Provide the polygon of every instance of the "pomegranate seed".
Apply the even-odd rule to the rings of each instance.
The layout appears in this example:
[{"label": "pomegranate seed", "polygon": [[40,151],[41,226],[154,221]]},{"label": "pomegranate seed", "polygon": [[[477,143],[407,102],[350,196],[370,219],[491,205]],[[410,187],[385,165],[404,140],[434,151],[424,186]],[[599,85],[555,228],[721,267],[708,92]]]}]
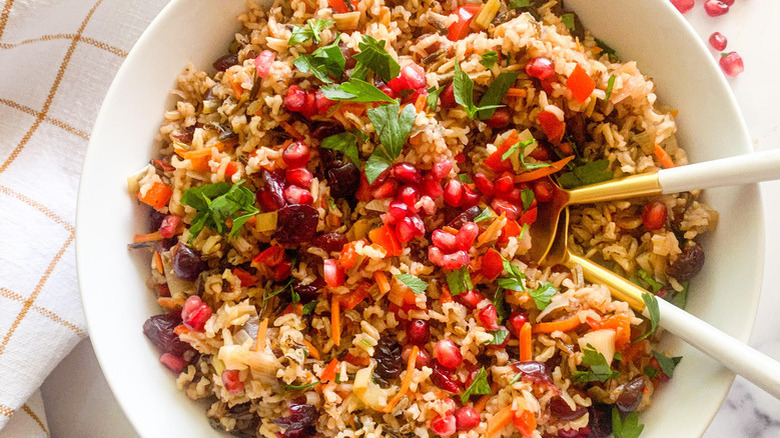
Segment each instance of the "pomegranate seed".
[{"label": "pomegranate seed", "polygon": [[384,199],[394,197],[397,191],[398,187],[398,183],[394,180],[388,179],[376,187],[372,192],[373,198],[378,199]]},{"label": "pomegranate seed", "polygon": [[166,215],[163,219],[159,231],[163,238],[170,238],[176,235],[178,229],[182,223],[182,217],[175,215]]},{"label": "pomegranate seed", "polygon": [[279,264],[274,267],[272,277],[275,282],[280,282],[286,279],[290,276],[291,272],[291,262],[288,260],[282,260]]},{"label": "pomegranate seed", "polygon": [[477,189],[485,196],[492,196],[494,192],[494,186],[493,182],[489,180],[485,174],[481,172],[477,172],[474,176],[473,179]]},{"label": "pomegranate seed", "polygon": [[518,218],[519,214],[517,207],[513,205],[506,201],[498,199],[494,199],[491,203],[491,208],[499,215],[504,213],[508,219],[514,220]]},{"label": "pomegranate seed", "polygon": [[407,89],[417,89],[424,88],[426,84],[425,70],[420,66],[414,63],[412,63],[401,69],[400,76],[405,79]]},{"label": "pomegranate seed", "polygon": [[498,327],[498,316],[496,307],[492,304],[488,304],[481,309],[478,313],[478,318],[483,327],[490,331],[496,330]]},{"label": "pomegranate seed", "polygon": [[238,394],[242,392],[244,388],[243,382],[241,382],[239,372],[238,370],[229,370],[227,369],[223,371],[221,378],[224,386],[227,391],[231,394]]},{"label": "pomegranate seed", "polygon": [[534,194],[536,200],[543,203],[551,201],[553,199],[554,189],[553,185],[548,179],[544,178],[536,181],[533,186],[533,190]]},{"label": "pomegranate seed", "polygon": [[527,314],[523,312],[515,312],[510,315],[509,321],[509,327],[510,331],[512,331],[515,336],[519,336],[520,331],[522,327],[528,320]]},{"label": "pomegranate seed", "polygon": [[543,80],[552,77],[555,73],[553,64],[551,60],[543,57],[539,57],[532,60],[526,65],[526,73],[530,76]]},{"label": "pomegranate seed", "polygon": [[458,207],[461,205],[461,201],[463,193],[463,184],[459,180],[455,179],[451,179],[445,186],[443,195],[445,204],[452,207]]},{"label": "pomegranate seed", "polygon": [[710,35],[709,40],[710,45],[716,50],[721,51],[725,50],[727,46],[727,40],[725,36],[718,32],[715,32]]},{"label": "pomegranate seed", "polygon": [[444,390],[452,393],[456,393],[460,391],[460,384],[454,377],[450,369],[439,364],[439,361],[432,361],[432,368],[431,381],[438,387]]},{"label": "pomegranate seed", "polygon": [[430,172],[433,177],[440,180],[446,178],[450,173],[452,171],[453,165],[452,161],[446,159],[434,163]]},{"label": "pomegranate seed", "polygon": [[290,111],[295,112],[299,112],[303,109],[306,102],[306,98],[307,96],[306,92],[296,85],[290,85],[285,96],[283,100],[285,107]]},{"label": "pomegranate seed", "polygon": [[287,168],[285,176],[289,183],[303,188],[309,188],[314,175],[307,169],[302,167],[300,168]]},{"label": "pomegranate seed", "polygon": [[406,203],[399,201],[395,200],[391,202],[386,215],[383,215],[383,218],[387,218],[386,223],[391,224],[396,223],[407,217],[410,213],[409,207]]},{"label": "pomegranate seed", "polygon": [[428,258],[430,262],[437,266],[442,266],[444,254],[441,249],[435,246],[430,246],[428,252]]},{"label": "pomegranate seed", "polygon": [[429,341],[430,337],[430,332],[429,321],[416,319],[409,323],[407,327],[407,336],[408,340],[411,344],[418,345],[423,345]]},{"label": "pomegranate seed", "polygon": [[496,109],[493,116],[484,121],[488,126],[495,129],[501,129],[509,125],[512,119],[512,115],[510,110],[506,107],[502,107]]},{"label": "pomegranate seed", "polygon": [[724,3],[729,6],[732,6],[735,2],[735,0],[720,0]]},{"label": "pomegranate seed", "polygon": [[431,197],[426,195],[421,197],[419,202],[420,206],[425,214],[430,215],[434,214],[436,210],[435,202]]},{"label": "pomegranate seed", "polygon": [[271,66],[275,59],[275,55],[274,52],[268,50],[264,50],[256,57],[254,62],[256,70],[257,76],[263,78],[267,77],[269,75]]},{"label": "pomegranate seed", "polygon": [[646,229],[651,231],[660,229],[665,225],[668,214],[667,205],[659,201],[651,201],[643,207],[642,217],[642,221]]},{"label": "pomegranate seed", "polygon": [[314,199],[310,191],[306,189],[294,185],[290,185],[284,190],[284,194],[285,198],[289,204],[301,204],[310,205],[313,203]]},{"label": "pomegranate seed", "polygon": [[323,92],[319,88],[315,94],[315,100],[318,113],[322,115],[325,115],[331,107],[338,102],[331,100],[324,96]]},{"label": "pomegranate seed", "polygon": [[419,237],[423,236],[425,232],[424,225],[421,219],[415,215],[413,216],[404,217],[396,226],[396,235],[399,241],[403,243],[411,241],[415,237]]},{"label": "pomegranate seed", "polygon": [[387,85],[383,85],[379,87],[377,87],[389,97],[393,99],[397,97],[396,93]]},{"label": "pomegranate seed", "polygon": [[456,252],[449,254],[444,255],[442,258],[442,262],[441,267],[451,270],[456,270],[465,265],[468,265],[470,261],[470,257],[466,251],[456,251]]},{"label": "pomegranate seed", "polygon": [[392,177],[403,183],[412,184],[420,184],[422,177],[419,171],[416,167],[411,164],[407,163],[398,163],[392,167],[391,174]]},{"label": "pomegranate seed", "polygon": [[714,17],[721,16],[725,14],[729,11],[729,6],[721,1],[719,0],[707,0],[704,4],[704,8],[706,12],[710,17]]},{"label": "pomegranate seed", "polygon": [[[420,369],[423,367],[432,367],[431,358],[427,351],[421,348],[418,351],[417,357],[415,363],[415,368]],[[404,362],[408,362],[409,357],[412,349],[414,345],[410,344],[411,345],[407,345],[403,348],[401,357]]]},{"label": "pomegranate seed", "polygon": [[172,371],[177,373],[181,373],[186,365],[186,362],[180,357],[167,352],[162,354],[159,358],[160,362]]},{"label": "pomegranate seed", "polygon": [[434,350],[434,354],[438,362],[443,366],[450,368],[455,368],[461,365],[463,361],[463,358],[459,348],[451,339],[442,339],[436,342]]},{"label": "pomegranate seed", "polygon": [[339,264],[337,259],[325,259],[323,266],[324,279],[327,285],[331,287],[337,287],[343,285],[345,280],[345,272]]},{"label": "pomegranate seed", "polygon": [[456,295],[456,298],[460,303],[473,310],[485,299],[481,293],[475,289],[471,289],[466,292]]},{"label": "pomegranate seed", "polygon": [[463,184],[462,187],[463,188],[461,200],[460,204],[460,208],[467,209],[474,206],[478,204],[480,197],[470,186]]},{"label": "pomegranate seed", "polygon": [[193,331],[202,332],[204,329],[205,324],[212,315],[213,311],[207,304],[203,303],[200,297],[196,295],[188,297],[185,302],[181,314],[183,324]]},{"label": "pomegranate seed", "polygon": [[506,194],[510,192],[515,188],[514,183],[513,175],[509,172],[505,172],[495,181],[494,186],[494,190],[496,194]]},{"label": "pomegranate seed", "polygon": [[456,421],[456,427],[458,431],[467,431],[472,429],[478,426],[481,420],[479,415],[473,407],[469,406],[464,406],[454,412],[454,414]]},{"label": "pomegranate seed", "polygon": [[456,425],[456,418],[453,414],[449,414],[445,416],[440,416],[436,418],[431,421],[431,430],[438,435],[442,437],[447,437],[454,434],[457,430]]},{"label": "pomegranate seed", "polygon": [[458,249],[466,251],[470,250],[472,248],[473,244],[479,233],[479,227],[476,223],[470,222],[466,222],[460,229],[456,237],[456,245]]},{"label": "pomegranate seed", "polygon": [[738,75],[744,71],[744,66],[743,61],[740,55],[736,52],[731,52],[720,58],[719,63],[723,71],[728,75],[734,77]]},{"label": "pomegranate seed", "polygon": [[671,0],[671,3],[676,7],[681,14],[684,14],[691,10],[694,6],[695,5],[694,0]]},{"label": "pomegranate seed", "polygon": [[282,155],[283,160],[288,167],[294,168],[305,167],[310,158],[310,149],[308,145],[302,141],[297,141],[290,144],[284,151]]},{"label": "pomegranate seed", "polygon": [[454,87],[452,83],[449,83],[444,89],[441,93],[439,97],[440,97],[440,101],[442,108],[453,108],[458,105],[455,99],[454,94]]},{"label": "pomegranate seed", "polygon": [[512,190],[506,193],[497,193],[496,198],[506,201],[514,205],[519,205],[521,201],[522,191],[520,188],[513,188]]},{"label": "pomegranate seed", "polygon": [[416,213],[417,208],[416,207],[417,202],[420,200],[420,193],[415,187],[407,185],[401,188],[396,198],[396,201],[400,201],[407,205],[407,206],[411,212]]},{"label": "pomegranate seed", "polygon": [[303,116],[310,118],[318,113],[317,104],[316,93],[311,90],[307,91],[305,103],[301,111],[300,111]]},{"label": "pomegranate seed", "polygon": [[426,174],[423,178],[423,182],[422,187],[423,193],[433,199],[437,199],[442,195],[444,191],[439,180],[431,174]]},{"label": "pomegranate seed", "polygon": [[540,145],[535,148],[530,152],[529,156],[533,158],[538,161],[551,161],[552,157],[548,148],[540,144]]},{"label": "pomegranate seed", "polygon": [[454,252],[457,248],[457,243],[456,236],[442,230],[438,229],[432,232],[432,243],[437,247],[446,253]]}]

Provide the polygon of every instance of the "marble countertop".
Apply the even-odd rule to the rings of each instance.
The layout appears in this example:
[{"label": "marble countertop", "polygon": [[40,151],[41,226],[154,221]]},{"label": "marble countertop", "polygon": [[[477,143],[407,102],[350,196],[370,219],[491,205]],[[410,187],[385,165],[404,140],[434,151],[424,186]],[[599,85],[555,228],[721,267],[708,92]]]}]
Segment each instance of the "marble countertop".
[{"label": "marble countertop", "polygon": [[[772,48],[780,38],[780,28],[775,21],[780,15],[780,1],[766,0],[737,0],[728,15],[716,18],[707,17],[699,0],[695,9],[686,15],[700,36],[706,40],[712,32],[719,31],[729,39],[728,51],[737,50],[745,61],[745,73],[730,81],[749,128],[756,151],[780,147],[780,106],[769,100],[780,97],[780,81],[777,77],[780,66],[780,57],[776,56],[777,50]],[[85,340],[55,369],[42,387],[49,427],[53,437],[109,436],[126,437],[137,436],[114,399],[100,370],[89,341]],[[738,376],[728,396],[704,437],[709,438],[741,437],[764,438],[780,436],[780,402]],[[758,313],[750,345],[780,361],[780,320],[776,315],[780,302],[777,286],[780,280],[780,231],[773,220],[780,214],[780,181],[760,184],[766,210],[766,251],[764,284]]]}]

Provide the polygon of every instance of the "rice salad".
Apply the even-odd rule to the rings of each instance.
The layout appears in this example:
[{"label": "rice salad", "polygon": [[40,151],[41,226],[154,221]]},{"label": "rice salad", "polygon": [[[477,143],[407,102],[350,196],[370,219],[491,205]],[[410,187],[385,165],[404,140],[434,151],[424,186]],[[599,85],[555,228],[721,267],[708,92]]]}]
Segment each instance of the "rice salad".
[{"label": "rice salad", "polygon": [[[501,1],[275,0],[269,9],[249,2],[232,44],[207,72],[188,65],[177,79],[176,105],[164,114],[155,158],[128,180],[131,195],[150,210],[147,234],[137,234],[129,248],[151,254],[149,284],[163,310],[146,321],[142,331],[160,351],[160,361],[177,374],[176,385],[192,399],[208,401],[206,414],[214,428],[244,437],[572,437],[637,436],[642,430],[636,414],[650,406],[656,389],[670,378],[679,359],[657,348],[657,315],[646,320],[600,285],[585,283],[581,269],[539,264],[528,256],[536,214],[552,197],[554,181],[566,189],[688,163],[675,138],[675,111],[657,104],[652,80],[584,30],[576,16],[555,2]],[[666,299],[684,307],[690,279],[700,271],[705,258],[697,237],[715,227],[718,215],[693,192],[572,207],[569,249],[600,263],[655,293],[647,300]]]}]

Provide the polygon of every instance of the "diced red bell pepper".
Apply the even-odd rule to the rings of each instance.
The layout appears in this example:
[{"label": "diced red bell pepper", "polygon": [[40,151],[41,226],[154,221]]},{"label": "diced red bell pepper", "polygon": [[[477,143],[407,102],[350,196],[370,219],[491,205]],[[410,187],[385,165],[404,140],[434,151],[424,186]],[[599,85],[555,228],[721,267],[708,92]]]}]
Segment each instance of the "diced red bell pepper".
[{"label": "diced red bell pepper", "polygon": [[364,283],[360,283],[362,284],[355,290],[349,293],[339,296],[339,302],[341,307],[345,309],[352,309],[355,307],[367,297],[366,287]]},{"label": "diced red bell pepper", "polygon": [[280,282],[290,277],[291,271],[291,264],[289,260],[284,259],[278,264],[274,267],[272,276],[275,282]]},{"label": "diced red bell pepper", "polygon": [[519,136],[516,131],[513,130],[504,142],[496,148],[498,149],[484,160],[484,164],[497,172],[507,171],[512,169],[512,165],[509,157],[503,161],[502,155],[508,151],[512,145],[516,144],[519,140]]},{"label": "diced red bell pepper", "polygon": [[554,144],[558,144],[562,139],[565,132],[566,123],[560,120],[555,114],[549,111],[543,111],[537,115],[540,124],[549,141]]},{"label": "diced red bell pepper", "polygon": [[344,245],[340,254],[339,259],[339,263],[343,269],[347,270],[353,267],[357,261],[358,255],[355,248],[357,241],[352,241]]},{"label": "diced red bell pepper", "polygon": [[387,251],[387,255],[392,256],[396,256],[402,254],[402,248],[392,228],[388,225],[384,225],[369,232],[369,237],[372,242],[379,245]]},{"label": "diced red bell pepper", "polygon": [[170,186],[158,181],[152,184],[152,185],[143,195],[139,192],[137,196],[140,201],[145,203],[158,210],[164,208],[167,204],[173,192]]},{"label": "diced red bell pepper", "polygon": [[266,249],[253,258],[252,263],[257,263],[262,264],[269,267],[275,267],[284,260],[286,254],[283,248],[279,246],[271,246]]},{"label": "diced red bell pepper", "polygon": [[482,5],[469,4],[459,7],[455,13],[459,20],[448,28],[448,33],[447,38],[451,41],[457,41],[468,35],[470,23],[478,13]]},{"label": "diced red bell pepper", "polygon": [[342,286],[345,281],[345,272],[341,267],[336,259],[325,259],[324,262],[324,279],[327,285],[331,287],[335,287]]},{"label": "diced red bell pepper", "polygon": [[[339,13],[345,13],[350,12],[356,10],[357,2],[350,0],[328,0],[328,5]],[[346,1],[350,1],[352,8],[349,8],[346,3]]]},{"label": "diced red bell pepper", "polygon": [[233,162],[231,161],[226,165],[224,174],[228,177],[232,177],[237,171],[238,169],[237,165]]},{"label": "diced red bell pepper", "polygon": [[484,255],[482,260],[481,271],[484,276],[489,279],[495,279],[504,270],[502,256],[494,249],[490,248]]},{"label": "diced red bell pepper", "polygon": [[517,429],[524,438],[531,438],[535,429],[536,429],[537,423],[535,418],[534,413],[525,409],[517,412],[513,416],[513,421]]},{"label": "diced red bell pepper", "polygon": [[538,210],[535,206],[522,214],[518,221],[521,224],[526,224],[530,225],[534,223],[537,218]]},{"label": "diced red bell pepper", "polygon": [[242,287],[249,287],[253,286],[257,283],[257,279],[252,275],[248,272],[241,268],[237,267],[233,268],[232,272],[240,281]]},{"label": "diced red bell pepper", "polygon": [[579,64],[578,64],[573,71],[567,80],[566,85],[571,91],[576,100],[582,103],[585,102],[595,89],[595,82]]},{"label": "diced red bell pepper", "polygon": [[519,235],[522,230],[522,226],[515,221],[508,218],[507,222],[502,230],[498,240],[499,243],[506,243],[510,237],[515,237]]}]

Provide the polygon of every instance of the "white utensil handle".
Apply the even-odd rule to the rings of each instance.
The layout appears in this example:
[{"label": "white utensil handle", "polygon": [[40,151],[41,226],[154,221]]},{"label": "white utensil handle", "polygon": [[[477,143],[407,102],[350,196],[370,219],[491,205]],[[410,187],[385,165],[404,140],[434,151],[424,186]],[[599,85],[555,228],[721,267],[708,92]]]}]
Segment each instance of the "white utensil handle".
[{"label": "white utensil handle", "polygon": [[769,180],[780,179],[780,149],[774,149],[766,151],[730,157],[711,161],[698,163],[658,171],[658,177],[663,193],[678,193],[696,189],[754,183]]},{"label": "white utensil handle", "polygon": [[703,321],[691,315],[663,299],[659,299],[660,325],[683,340],[767,392],[776,398],[780,400],[780,363]]}]

